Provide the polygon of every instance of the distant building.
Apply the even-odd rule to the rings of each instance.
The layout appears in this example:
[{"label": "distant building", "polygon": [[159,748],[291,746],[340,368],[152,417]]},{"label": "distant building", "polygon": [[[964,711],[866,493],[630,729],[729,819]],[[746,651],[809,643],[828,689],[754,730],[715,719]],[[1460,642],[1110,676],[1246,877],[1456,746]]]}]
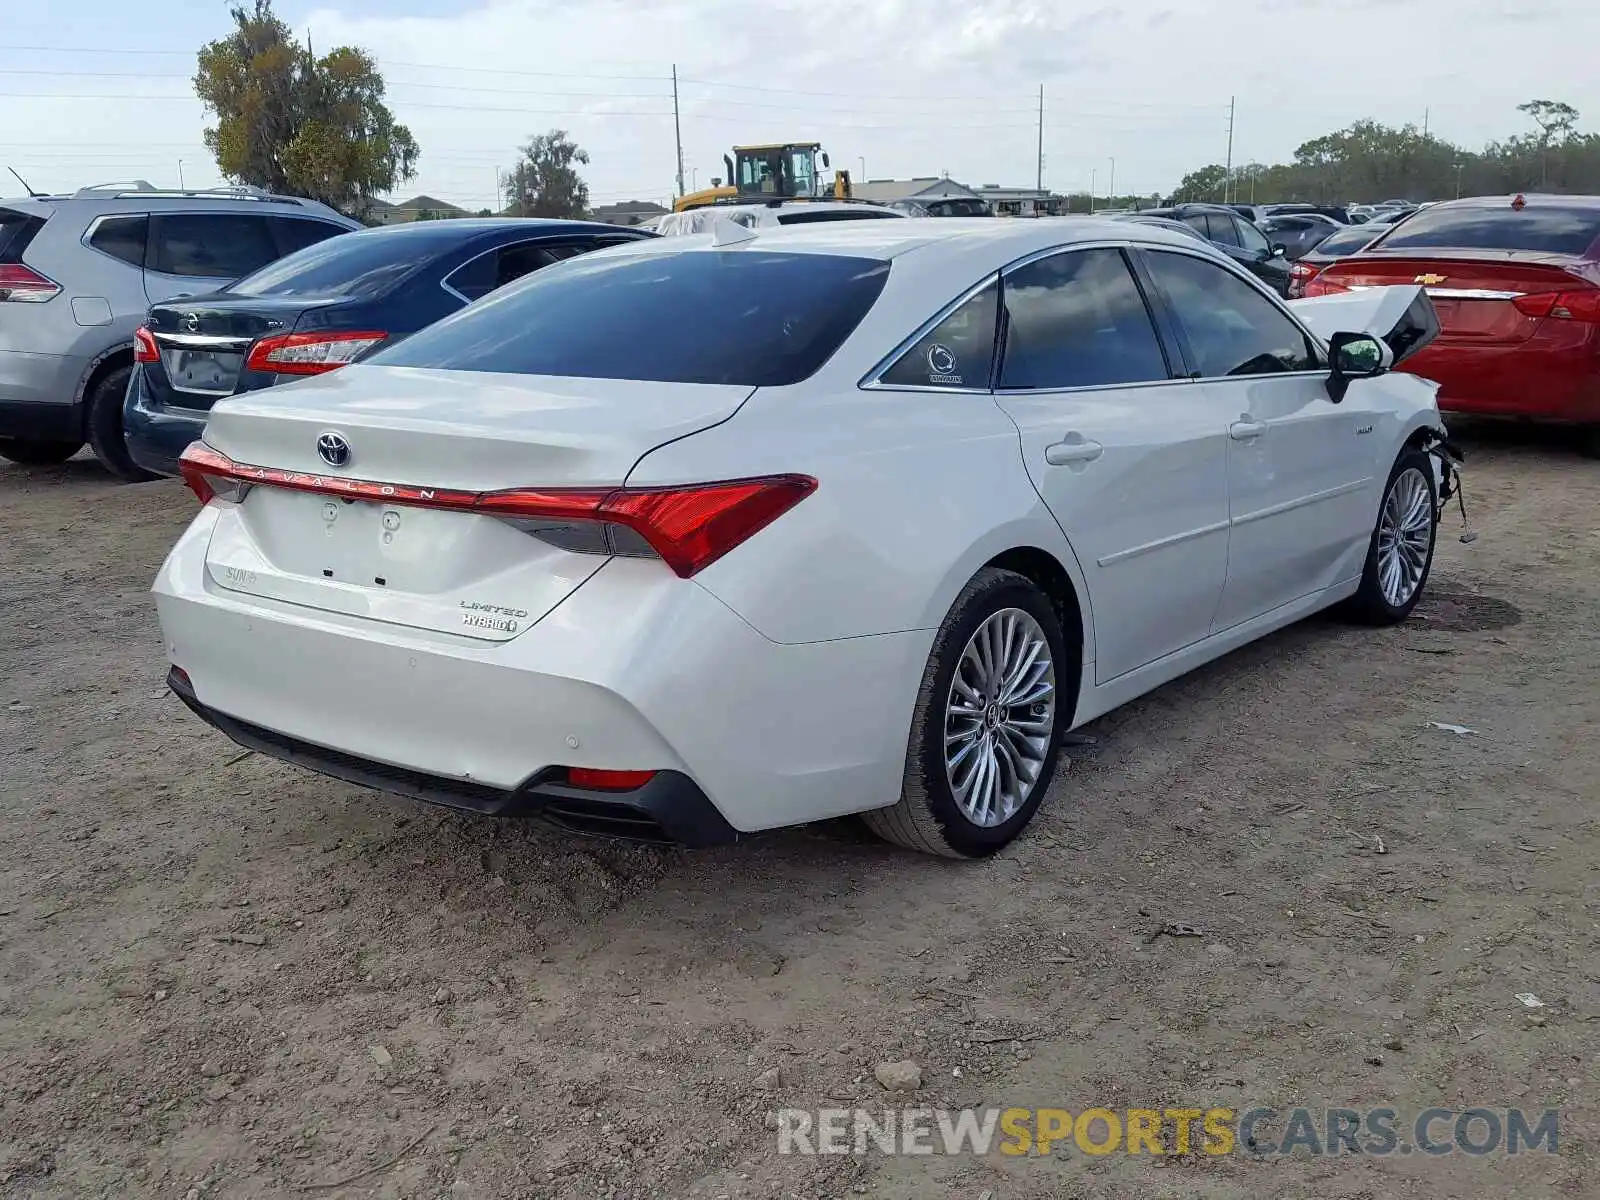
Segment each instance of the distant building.
[{"label": "distant building", "polygon": [[636,200],[599,206],[592,211],[592,218],[596,221],[615,225],[632,226],[641,224],[650,219],[665,214],[670,210],[653,202]]},{"label": "distant building", "polygon": [[426,195],[420,195],[395,205],[373,199],[365,219],[369,225],[387,225],[414,221],[465,217],[472,214],[457,206]]},{"label": "distant building", "polygon": [[976,194],[986,201],[998,216],[1032,216],[1055,215],[1066,211],[1065,198],[1054,195],[1047,190],[1032,188],[1014,188],[991,184],[986,184],[977,189]]},{"label": "distant building", "polygon": [[907,180],[872,180],[851,182],[854,198],[886,204],[904,200],[958,198],[977,198],[979,193],[968,187],[947,177],[920,177]]}]

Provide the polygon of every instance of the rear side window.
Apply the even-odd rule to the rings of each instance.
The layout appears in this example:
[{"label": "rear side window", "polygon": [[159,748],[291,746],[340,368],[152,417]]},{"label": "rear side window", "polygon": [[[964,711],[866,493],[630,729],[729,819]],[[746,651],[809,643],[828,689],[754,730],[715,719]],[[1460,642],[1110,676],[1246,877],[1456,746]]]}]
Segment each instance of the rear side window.
[{"label": "rear side window", "polygon": [[1161,345],[1143,298],[1120,251],[1109,249],[1065,252],[1023,266],[1004,278],[1004,301],[1007,318],[1000,387],[1004,389],[1045,389],[1107,386],[1169,379],[1169,372]]},{"label": "rear side window", "polygon": [[378,296],[422,266],[435,260],[438,256],[461,245],[461,235],[447,232],[437,236],[400,226],[394,231],[353,232],[345,236],[327,239],[285,257],[238,281],[229,289],[233,294],[251,296],[340,295],[369,298]]},{"label": "rear side window", "polygon": [[1213,241],[1230,246],[1242,248],[1242,240],[1236,226],[1236,219],[1224,213],[1208,213],[1207,217],[1210,228],[1210,236]]},{"label": "rear side window", "polygon": [[887,261],[851,256],[742,250],[582,257],[536,273],[385,350],[367,361],[382,365],[524,374],[750,386],[781,386],[807,379],[827,361],[876,302],[891,269]]},{"label": "rear side window", "polygon": [[446,286],[470,302],[479,299],[493,291],[539,269],[592,248],[574,245],[546,245],[518,243],[493,250],[481,255],[454,271],[445,281]]},{"label": "rear side window", "polygon": [[188,277],[235,279],[256,270],[277,258],[278,251],[265,217],[251,214],[212,213],[165,214],[154,218],[151,269],[160,273]]},{"label": "rear side window", "polygon": [[1423,248],[1476,249],[1544,252],[1556,254],[1583,255],[1600,239],[1600,209],[1541,205],[1515,210],[1508,205],[1502,209],[1430,207],[1413,214],[1383,242],[1382,249]]},{"label": "rear side window", "polygon": [[148,215],[109,216],[100,220],[88,242],[93,248],[129,264],[142,267],[145,260],[149,220]]},{"label": "rear side window", "polygon": [[997,330],[999,288],[997,282],[992,284],[961,304],[905,352],[879,379],[886,385],[922,388],[989,388]]},{"label": "rear side window", "polygon": [[330,222],[298,217],[273,217],[272,221],[276,234],[280,253],[286,255],[349,231]]},{"label": "rear side window", "polygon": [[17,262],[26,246],[44,222],[41,218],[8,209],[0,209],[0,261]]}]

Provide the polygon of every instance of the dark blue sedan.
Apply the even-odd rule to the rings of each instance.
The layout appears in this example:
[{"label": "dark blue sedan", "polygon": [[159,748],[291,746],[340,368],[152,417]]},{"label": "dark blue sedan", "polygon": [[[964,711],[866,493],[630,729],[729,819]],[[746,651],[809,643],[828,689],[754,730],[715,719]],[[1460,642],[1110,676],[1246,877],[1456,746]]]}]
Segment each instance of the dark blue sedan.
[{"label": "dark blue sedan", "polygon": [[517,219],[459,219],[390,226],[340,235],[293,253],[215,293],[154,305],[136,336],[135,365],[123,409],[124,429],[130,454],[141,469],[160,475],[176,475],[178,455],[202,433],[211,406],[220,398],[339,368],[430,324],[509,282],[562,259],[652,235],[644,231],[589,222]]}]

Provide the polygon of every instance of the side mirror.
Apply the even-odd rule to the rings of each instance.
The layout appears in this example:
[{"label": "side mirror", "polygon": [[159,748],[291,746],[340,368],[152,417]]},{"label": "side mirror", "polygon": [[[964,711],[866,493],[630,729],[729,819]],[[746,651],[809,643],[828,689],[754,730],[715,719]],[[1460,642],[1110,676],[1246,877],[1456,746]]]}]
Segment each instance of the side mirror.
[{"label": "side mirror", "polygon": [[1385,342],[1367,333],[1341,332],[1334,334],[1329,342],[1331,367],[1327,387],[1330,399],[1335,403],[1342,402],[1351,380],[1378,376],[1389,370],[1393,363],[1393,352]]}]

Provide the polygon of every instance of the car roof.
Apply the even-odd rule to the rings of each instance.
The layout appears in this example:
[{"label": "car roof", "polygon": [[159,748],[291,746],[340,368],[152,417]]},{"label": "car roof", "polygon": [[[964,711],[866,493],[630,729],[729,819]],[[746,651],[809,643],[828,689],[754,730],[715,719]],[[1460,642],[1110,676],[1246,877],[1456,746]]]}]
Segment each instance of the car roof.
[{"label": "car roof", "polygon": [[600,228],[624,230],[628,227],[610,226],[601,223],[576,220],[543,218],[451,218],[446,220],[412,221],[371,227],[356,231],[356,235],[366,237],[377,236],[397,238],[437,236],[452,233],[459,233],[463,236],[506,230],[558,233],[572,231],[590,231]]},{"label": "car roof", "polygon": [[1038,251],[1079,243],[1140,241],[1193,248],[1193,238],[1149,224],[1086,215],[1043,219],[948,218],[898,221],[836,221],[749,229],[733,226],[737,234],[701,233],[661,239],[648,239],[607,253],[665,253],[750,247],[786,252],[845,255],[891,260],[914,251],[961,256],[987,250],[1003,262]]},{"label": "car roof", "polygon": [[1426,206],[1431,209],[1499,209],[1512,210],[1516,199],[1520,197],[1526,207],[1551,207],[1600,209],[1600,195],[1572,195],[1528,192],[1524,193],[1470,197],[1433,202]]}]

